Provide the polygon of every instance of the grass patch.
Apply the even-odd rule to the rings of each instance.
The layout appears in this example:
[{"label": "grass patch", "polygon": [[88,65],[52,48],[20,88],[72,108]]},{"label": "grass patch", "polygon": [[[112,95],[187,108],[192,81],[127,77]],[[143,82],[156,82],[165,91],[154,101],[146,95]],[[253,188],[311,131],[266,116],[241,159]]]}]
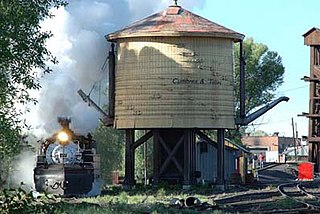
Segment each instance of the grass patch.
[{"label": "grass patch", "polygon": [[[173,186],[167,186],[155,188],[151,187],[138,186],[131,190],[125,190],[121,187],[117,186],[111,186],[106,189],[101,196],[93,198],[85,198],[81,199],[82,203],[78,204],[71,204],[66,203],[61,206],[59,210],[60,213],[95,213],[198,213],[200,208],[201,207],[193,208],[189,208],[171,205],[172,199],[176,198],[181,199],[185,199],[191,195],[197,198],[202,202],[208,202],[207,196],[196,192],[200,189],[183,190],[180,188]],[[201,213],[213,213],[220,214],[222,212],[216,208],[212,208],[209,210],[201,210]],[[199,192],[205,191],[203,190]],[[212,195],[212,188],[211,193]]]}]

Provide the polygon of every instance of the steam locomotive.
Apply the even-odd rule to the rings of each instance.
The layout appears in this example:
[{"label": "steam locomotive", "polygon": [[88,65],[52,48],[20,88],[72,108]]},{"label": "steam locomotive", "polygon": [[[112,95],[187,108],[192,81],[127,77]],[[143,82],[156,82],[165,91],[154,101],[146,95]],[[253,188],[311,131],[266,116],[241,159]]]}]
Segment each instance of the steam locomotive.
[{"label": "steam locomotive", "polygon": [[44,140],[40,140],[39,143],[36,166],[34,169],[34,177],[35,189],[39,192],[43,192],[57,194],[64,196],[95,195],[99,193],[99,188],[96,184],[99,178],[99,171],[97,166],[99,166],[99,156],[95,152],[95,142],[90,134],[86,136],[75,134],[69,127],[71,120],[70,118],[59,117],[58,121],[62,127],[60,131],[54,134],[49,138]]}]

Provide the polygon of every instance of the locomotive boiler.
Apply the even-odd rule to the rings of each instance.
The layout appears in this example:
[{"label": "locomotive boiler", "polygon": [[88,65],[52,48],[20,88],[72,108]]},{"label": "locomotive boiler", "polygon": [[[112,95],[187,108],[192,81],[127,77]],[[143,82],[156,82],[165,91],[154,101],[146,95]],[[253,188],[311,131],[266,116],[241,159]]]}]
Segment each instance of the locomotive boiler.
[{"label": "locomotive boiler", "polygon": [[99,178],[98,161],[99,160],[98,156],[95,152],[95,142],[90,134],[86,136],[75,134],[69,127],[71,120],[70,118],[59,117],[58,121],[62,127],[60,131],[55,133],[50,137],[44,140],[39,140],[39,148],[38,150],[36,167],[34,169],[34,179],[35,187],[38,192],[43,192],[62,195],[63,196],[86,195],[93,195],[99,192],[95,184]]}]

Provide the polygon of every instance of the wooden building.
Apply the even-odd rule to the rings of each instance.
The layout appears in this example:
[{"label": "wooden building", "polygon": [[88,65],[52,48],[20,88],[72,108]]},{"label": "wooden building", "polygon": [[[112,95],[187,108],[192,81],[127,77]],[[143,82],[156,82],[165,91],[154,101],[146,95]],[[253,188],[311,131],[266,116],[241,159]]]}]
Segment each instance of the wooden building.
[{"label": "wooden building", "polygon": [[307,32],[303,35],[304,39],[304,44],[310,46],[310,77],[305,76],[302,79],[310,83],[309,98],[309,113],[305,114],[309,120],[308,143],[309,141],[309,161],[315,163],[314,170],[319,173],[320,169],[320,154],[319,156],[320,148],[320,29],[316,28],[312,28]]},{"label": "wooden building", "polygon": [[[196,169],[199,173],[197,179],[199,183],[214,183],[217,179],[217,167],[218,169],[217,160],[217,143],[213,141],[209,141],[201,140],[196,145]],[[231,142],[230,140],[226,139],[224,145],[225,143],[225,154],[224,158],[225,166],[224,176],[227,182],[232,182],[233,176],[235,174],[239,174],[243,178],[241,182],[246,183],[245,178],[247,173],[247,169],[246,164],[247,166],[246,158],[251,154],[249,150],[241,146]],[[239,165],[242,163],[242,166]]]},{"label": "wooden building", "polygon": [[[241,139],[242,143],[247,147],[252,154],[254,154],[258,155],[262,152],[266,157],[266,161],[270,160],[270,162],[280,162],[282,159],[282,153],[288,149],[289,147],[300,146],[301,144],[301,139],[293,139],[293,137],[289,137],[279,136],[279,133],[275,133],[271,136],[243,136]],[[276,156],[275,158],[270,158],[266,156],[271,155]]]}]

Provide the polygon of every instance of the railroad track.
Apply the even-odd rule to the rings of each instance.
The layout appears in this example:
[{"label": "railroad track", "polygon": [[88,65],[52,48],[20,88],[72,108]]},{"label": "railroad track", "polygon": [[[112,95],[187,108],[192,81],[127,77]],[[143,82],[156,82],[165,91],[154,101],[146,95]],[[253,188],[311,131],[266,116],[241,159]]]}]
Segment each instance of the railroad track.
[{"label": "railroad track", "polygon": [[212,198],[214,204],[217,204],[224,212],[231,213],[255,213],[266,209],[264,208],[268,206],[268,204],[273,202],[277,199],[275,198],[280,198],[281,196],[277,190],[269,190],[265,191],[251,191],[245,192],[231,196],[222,198]]},{"label": "railroad track", "polygon": [[298,182],[282,184],[278,186],[278,190],[282,196],[289,198],[303,205],[309,209],[319,212],[320,212],[320,207],[319,186],[319,181],[315,181],[311,182]]},{"label": "railroad track", "polygon": [[297,182],[285,183],[280,185],[276,188],[272,189],[266,189],[242,192],[243,193],[236,193],[233,195],[219,198],[211,197],[213,203],[218,205],[223,211],[231,213],[303,213],[320,213],[320,181],[315,181],[311,182]]}]

